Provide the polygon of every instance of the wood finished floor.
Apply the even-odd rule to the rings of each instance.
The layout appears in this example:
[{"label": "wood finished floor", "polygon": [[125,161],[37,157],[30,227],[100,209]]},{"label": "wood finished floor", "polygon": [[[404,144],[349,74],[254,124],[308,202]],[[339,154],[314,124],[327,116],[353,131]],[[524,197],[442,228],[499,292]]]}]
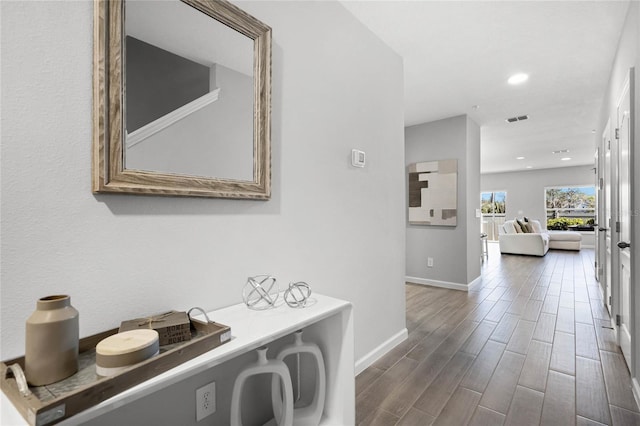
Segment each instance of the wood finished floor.
[{"label": "wood finished floor", "polygon": [[632,394],[629,372],[617,346],[593,271],[594,251],[586,248],[579,252],[551,251],[544,257],[500,255],[495,244],[490,244],[489,260],[483,267],[481,285],[468,293],[452,290],[408,284],[406,288],[406,299],[408,339],[364,371],[356,379],[356,413],[358,425],[445,425],[449,426],[476,425],[554,425],[640,425],[640,414]]}]

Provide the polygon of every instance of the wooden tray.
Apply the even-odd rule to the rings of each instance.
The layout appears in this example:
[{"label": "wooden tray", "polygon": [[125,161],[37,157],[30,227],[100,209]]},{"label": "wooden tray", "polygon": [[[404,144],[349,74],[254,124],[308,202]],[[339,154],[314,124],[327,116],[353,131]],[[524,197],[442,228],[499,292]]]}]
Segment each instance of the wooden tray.
[{"label": "wooden tray", "polygon": [[43,426],[57,423],[105,400],[121,392],[153,377],[229,341],[231,336],[230,327],[214,322],[206,323],[191,318],[192,340],[160,347],[159,355],[132,366],[116,375],[108,377],[101,377],[96,374],[95,363],[95,346],[103,339],[118,332],[118,328],[113,329],[81,339],[79,343],[79,371],[67,379],[46,386],[28,387],[32,394],[25,396],[20,392],[17,381],[8,367],[16,363],[24,370],[24,356],[0,363],[0,387],[29,424],[33,426]]}]

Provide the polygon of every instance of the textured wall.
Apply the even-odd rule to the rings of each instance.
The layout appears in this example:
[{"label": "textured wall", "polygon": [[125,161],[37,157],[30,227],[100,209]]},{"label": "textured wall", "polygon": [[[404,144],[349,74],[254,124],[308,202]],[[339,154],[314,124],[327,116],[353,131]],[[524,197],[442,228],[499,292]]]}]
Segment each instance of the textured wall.
[{"label": "textured wall", "polygon": [[[353,301],[355,309],[356,360],[405,328],[404,297],[404,203],[403,84],[401,59],[350,15],[340,4],[321,2],[241,2],[241,7],[273,27],[273,198],[267,202],[91,194],[92,23],[93,3],[89,1],[49,2],[1,2],[2,11],[1,296],[1,355],[3,359],[24,353],[24,322],[41,296],[62,293],[71,295],[72,304],[79,310],[82,337],[120,324],[120,320],[170,309],[197,305],[209,310],[241,302],[241,289],[248,275],[272,273],[284,284],[292,280],[306,280],[316,292]],[[352,147],[367,151],[368,166],[360,170],[348,164]]]}]

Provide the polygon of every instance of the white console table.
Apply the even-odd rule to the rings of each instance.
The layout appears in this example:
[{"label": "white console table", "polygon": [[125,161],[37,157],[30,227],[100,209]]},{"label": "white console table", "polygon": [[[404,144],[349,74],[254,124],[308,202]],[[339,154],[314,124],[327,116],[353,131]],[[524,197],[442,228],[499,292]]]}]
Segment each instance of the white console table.
[{"label": "white console table", "polygon": [[[100,416],[187,379],[284,337],[300,329],[306,329],[305,336],[320,346],[325,360],[327,379],[327,392],[322,425],[350,425],[355,423],[355,388],[353,318],[352,306],[349,302],[314,293],[307,307],[299,309],[290,308],[282,302],[277,308],[256,312],[240,304],[207,313],[210,319],[231,327],[232,337],[231,341],[129,389],[60,423],[66,425],[85,423]],[[1,392],[0,411],[0,425],[28,425],[5,395]],[[231,389],[219,390],[230,393]]]}]

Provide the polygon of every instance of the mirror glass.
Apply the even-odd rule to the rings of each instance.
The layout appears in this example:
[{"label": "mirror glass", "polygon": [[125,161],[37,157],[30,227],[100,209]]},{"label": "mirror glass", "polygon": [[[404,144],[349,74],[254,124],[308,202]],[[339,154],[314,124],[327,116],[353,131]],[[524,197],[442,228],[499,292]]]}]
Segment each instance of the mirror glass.
[{"label": "mirror glass", "polygon": [[125,6],[124,108],[125,112],[125,168],[206,177],[220,177],[236,180],[253,180],[253,40],[180,1],[154,1],[128,0]]},{"label": "mirror glass", "polygon": [[271,196],[270,132],[271,90],[271,28],[226,0],[96,0],[94,8],[94,78],[92,188],[94,192],[154,195],[210,197],[266,200]]}]

